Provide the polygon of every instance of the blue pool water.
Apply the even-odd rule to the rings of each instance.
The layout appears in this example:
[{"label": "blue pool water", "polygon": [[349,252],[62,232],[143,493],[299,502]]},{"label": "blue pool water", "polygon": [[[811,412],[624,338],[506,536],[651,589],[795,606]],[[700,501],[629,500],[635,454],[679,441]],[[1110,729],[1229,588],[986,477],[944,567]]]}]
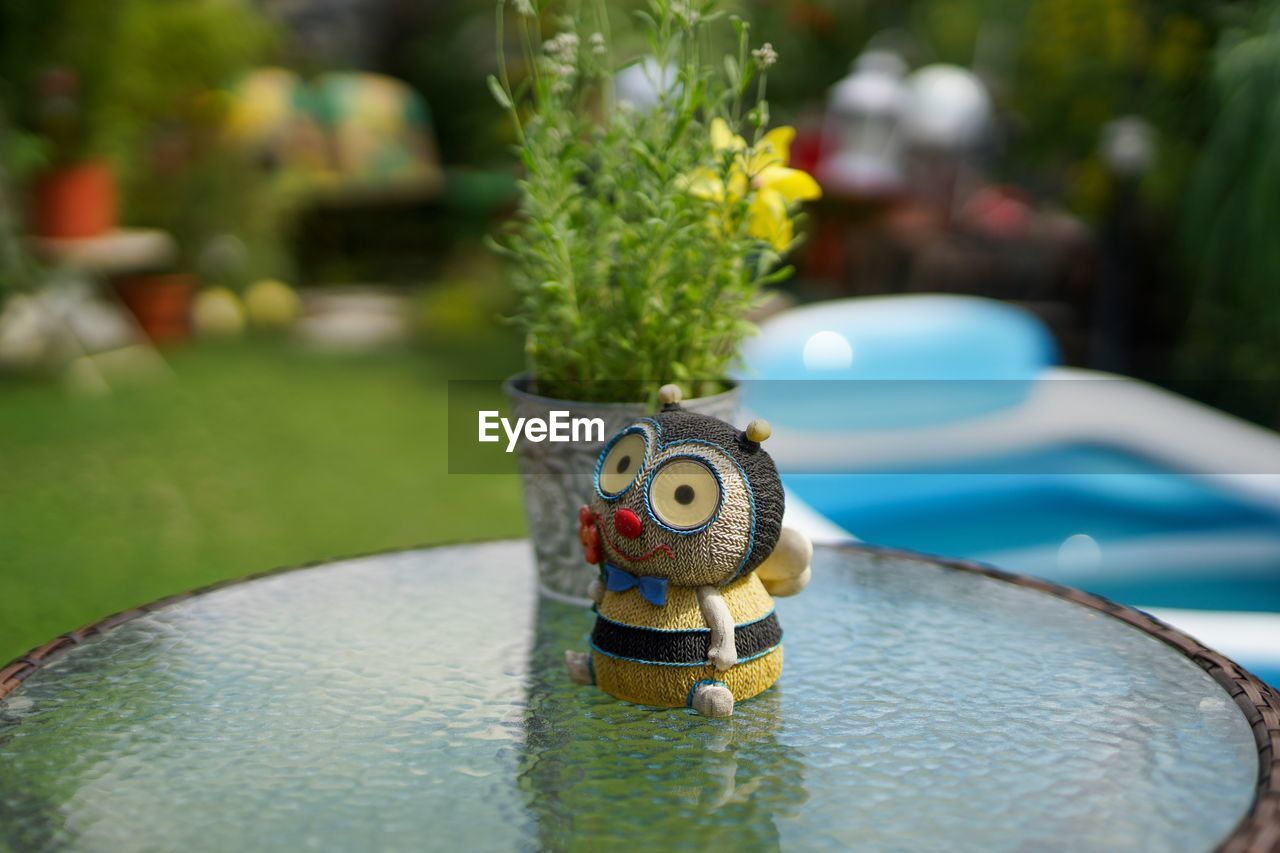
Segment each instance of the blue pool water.
[{"label": "blue pool water", "polygon": [[867,542],[933,553],[992,561],[1009,570],[1026,572],[1080,587],[1118,601],[1152,607],[1280,612],[1280,517],[1236,498],[1206,482],[1164,470],[1151,461],[1113,448],[1081,445],[1045,449],[920,471],[874,471],[827,474],[785,473],[786,486],[821,513]]},{"label": "blue pool water", "polygon": [[[1082,588],[1134,606],[1214,611],[1280,611],[1280,508],[1238,497],[1207,479],[1193,478],[1129,450],[1086,444],[1049,446],[928,468],[861,468],[831,474],[832,459],[864,459],[858,436],[977,421],[1022,407],[1059,375],[1046,369],[1061,360],[1049,331],[1029,313],[987,300],[934,295],[829,301],[794,309],[769,320],[744,348],[743,399],[749,409],[770,419],[779,434],[821,433],[827,453],[806,455],[808,471],[781,466],[788,489],[845,530],[871,543],[978,560]],[[1103,383],[1127,381],[1102,374],[1079,374],[1051,391],[1063,415],[1104,404]],[[1274,654],[1242,662],[1273,684],[1280,684],[1280,637],[1275,637]]]}]

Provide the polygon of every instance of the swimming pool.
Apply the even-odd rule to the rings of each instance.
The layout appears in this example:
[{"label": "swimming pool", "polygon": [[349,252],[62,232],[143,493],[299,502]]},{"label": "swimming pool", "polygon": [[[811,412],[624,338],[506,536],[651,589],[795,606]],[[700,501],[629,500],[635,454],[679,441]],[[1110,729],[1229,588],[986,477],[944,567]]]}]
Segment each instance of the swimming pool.
[{"label": "swimming pool", "polygon": [[845,533],[874,544],[971,559],[1078,587],[1147,610],[1227,654],[1274,684],[1280,684],[1280,436],[1160,389],[1116,375],[1060,367],[1048,333],[1027,313],[990,301],[937,296],[834,301],[795,309],[767,322],[745,349],[743,396],[748,413],[770,419],[776,427],[769,446],[792,496]]},{"label": "swimming pool", "polygon": [[[1169,472],[1152,461],[1119,449],[1093,445],[1069,445],[1001,456],[973,459],[916,472],[906,470],[829,473],[783,473],[789,491],[836,524],[870,543],[967,558],[1079,587],[1115,600],[1143,607],[1203,611],[1280,612],[1280,516],[1193,477]],[[1280,662],[1257,659],[1241,661],[1272,683],[1280,683]]]},{"label": "swimming pool", "polygon": [[788,489],[838,525],[873,543],[993,562],[1008,570],[1034,573],[1118,600],[1151,606],[1220,610],[1280,610],[1280,518],[1189,477],[1160,470],[1154,463],[1112,448],[1074,445],[990,459],[974,459],[921,473],[868,471],[827,474],[790,473],[784,477]]}]

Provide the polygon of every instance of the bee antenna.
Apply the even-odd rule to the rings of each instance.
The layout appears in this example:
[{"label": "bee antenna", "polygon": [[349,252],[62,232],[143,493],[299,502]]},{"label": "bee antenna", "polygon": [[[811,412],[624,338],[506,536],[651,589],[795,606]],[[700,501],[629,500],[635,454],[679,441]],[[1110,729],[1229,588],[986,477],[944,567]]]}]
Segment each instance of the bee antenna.
[{"label": "bee antenna", "polygon": [[760,444],[767,440],[771,435],[772,431],[771,426],[765,419],[755,419],[750,422],[742,433],[742,437],[748,448],[754,450],[759,449]]},{"label": "bee antenna", "polygon": [[659,388],[658,397],[664,411],[679,409],[683,394],[679,386],[674,384],[667,384]]}]

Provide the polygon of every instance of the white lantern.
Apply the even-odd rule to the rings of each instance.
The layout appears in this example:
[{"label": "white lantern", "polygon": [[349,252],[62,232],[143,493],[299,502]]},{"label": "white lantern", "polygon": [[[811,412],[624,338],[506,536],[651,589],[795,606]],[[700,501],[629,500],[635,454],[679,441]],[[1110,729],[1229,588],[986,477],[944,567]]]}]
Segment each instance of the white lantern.
[{"label": "white lantern", "polygon": [[908,141],[915,147],[943,153],[961,154],[971,152],[985,141],[992,127],[993,106],[988,90],[975,73],[958,66],[945,64],[935,64],[920,68],[907,77],[906,88],[905,128]]},{"label": "white lantern", "polygon": [[897,191],[903,180],[903,152],[902,121],[906,92],[903,80],[907,65],[898,55],[884,50],[871,50],[864,53],[855,61],[851,73],[832,88],[829,98],[824,135],[826,152],[818,171],[820,181],[830,190],[862,195],[874,195]]}]

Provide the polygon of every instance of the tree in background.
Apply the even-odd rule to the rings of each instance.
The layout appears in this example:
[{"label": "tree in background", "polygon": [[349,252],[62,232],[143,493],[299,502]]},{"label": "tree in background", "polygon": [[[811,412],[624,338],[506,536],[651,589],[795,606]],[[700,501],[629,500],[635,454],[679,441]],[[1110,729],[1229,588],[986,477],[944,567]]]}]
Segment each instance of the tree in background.
[{"label": "tree in background", "polygon": [[1218,384],[1216,402],[1275,425],[1280,366],[1280,242],[1275,237],[1280,218],[1280,92],[1280,4],[1271,1],[1251,25],[1234,28],[1224,35],[1213,64],[1214,111],[1211,129],[1192,177],[1183,234],[1184,253],[1194,277],[1191,311],[1180,363],[1184,375]]},{"label": "tree in background", "polygon": [[[18,184],[45,168],[81,158],[105,158],[119,176],[126,224],[161,227],[174,234],[189,263],[210,237],[232,231],[251,244],[272,229],[263,181],[222,139],[222,123],[228,108],[227,86],[271,55],[277,39],[276,31],[248,0],[52,0],[46,3],[6,3],[0,6],[0,100],[14,125],[3,155]],[[75,101],[51,121],[40,91],[52,72],[74,80]]]}]

